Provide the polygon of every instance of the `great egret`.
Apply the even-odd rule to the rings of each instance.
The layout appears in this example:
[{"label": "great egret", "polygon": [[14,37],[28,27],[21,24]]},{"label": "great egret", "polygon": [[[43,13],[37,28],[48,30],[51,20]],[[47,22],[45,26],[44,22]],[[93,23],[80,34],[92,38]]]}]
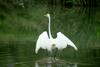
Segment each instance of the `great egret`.
[{"label": "great egret", "polygon": [[[49,22],[48,25],[48,33],[47,35],[47,31],[45,31],[41,34],[40,34],[38,39],[36,45],[35,53],[38,53],[38,51],[40,48],[45,49],[46,49],[50,52],[52,53],[52,50],[58,48],[56,49],[61,50],[67,47],[67,45],[71,46],[72,47],[76,50],[77,50],[77,48],[74,44],[70,39],[60,32],[57,33],[57,37],[55,38],[53,38],[51,34],[50,23],[50,14],[47,14],[44,16],[48,17]],[[48,34],[49,34],[49,35],[48,36]]]}]

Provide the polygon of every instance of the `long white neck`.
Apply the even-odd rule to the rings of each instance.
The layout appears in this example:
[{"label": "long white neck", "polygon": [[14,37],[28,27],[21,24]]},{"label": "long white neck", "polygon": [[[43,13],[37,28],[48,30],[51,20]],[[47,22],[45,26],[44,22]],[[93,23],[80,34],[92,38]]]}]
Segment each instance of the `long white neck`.
[{"label": "long white neck", "polygon": [[52,38],[53,38],[51,34],[51,26],[50,28],[51,24],[50,26],[51,22],[50,15],[48,17],[49,21],[48,25],[49,37]]}]

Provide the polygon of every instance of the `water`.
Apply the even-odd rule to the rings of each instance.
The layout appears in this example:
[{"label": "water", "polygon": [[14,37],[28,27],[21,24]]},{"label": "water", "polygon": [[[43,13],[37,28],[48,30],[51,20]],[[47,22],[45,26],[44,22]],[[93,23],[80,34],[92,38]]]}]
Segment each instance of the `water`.
[{"label": "water", "polygon": [[[59,7],[61,6],[52,7],[49,5],[42,5],[42,7],[40,3],[40,5],[36,5],[33,9],[29,8],[30,9],[22,9],[13,11],[10,13],[9,11],[8,13],[4,12],[1,11],[0,16],[0,67],[99,67],[100,63],[100,22],[100,9],[95,7],[91,8],[87,7],[87,8],[80,7],[64,8]],[[58,61],[54,63],[49,63],[45,62],[48,60],[48,53],[44,50],[40,49],[38,54],[35,54],[34,50],[35,50],[36,41],[38,37],[43,31],[48,30],[47,28],[48,22],[47,18],[42,15],[44,15],[49,12],[51,15],[51,30],[54,38],[55,36],[56,38],[56,33],[60,31],[72,40],[78,48],[78,51],[75,51],[69,46],[61,52],[60,56],[57,55]],[[45,61],[43,60],[46,59]]]}]

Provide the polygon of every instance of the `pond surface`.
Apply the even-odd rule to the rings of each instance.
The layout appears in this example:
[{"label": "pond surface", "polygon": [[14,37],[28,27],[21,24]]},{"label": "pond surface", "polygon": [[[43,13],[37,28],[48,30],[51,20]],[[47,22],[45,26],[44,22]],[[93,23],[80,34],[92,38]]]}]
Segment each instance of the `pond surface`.
[{"label": "pond surface", "polygon": [[[99,67],[100,65],[100,9],[98,8],[91,8],[87,7],[87,8],[80,7],[64,8],[60,8],[59,6],[55,7],[56,6],[50,7],[50,5],[46,6],[47,5],[37,5],[39,6],[34,6],[34,8],[33,9],[29,8],[28,10],[24,9],[25,8],[13,12],[9,14],[10,13],[2,12],[0,14],[0,67]],[[35,54],[35,49],[36,41],[41,33],[46,30],[47,32],[48,20],[44,15],[49,12],[51,15],[51,29],[53,37],[54,37],[58,36],[55,34],[60,31],[73,41],[78,48],[78,51],[76,51],[71,47],[69,46],[60,53],[60,55],[57,55],[57,58],[59,58],[58,62],[52,63],[46,63],[46,62],[48,59],[48,53],[44,50],[40,49],[38,54]],[[45,62],[44,60],[45,58]]]}]

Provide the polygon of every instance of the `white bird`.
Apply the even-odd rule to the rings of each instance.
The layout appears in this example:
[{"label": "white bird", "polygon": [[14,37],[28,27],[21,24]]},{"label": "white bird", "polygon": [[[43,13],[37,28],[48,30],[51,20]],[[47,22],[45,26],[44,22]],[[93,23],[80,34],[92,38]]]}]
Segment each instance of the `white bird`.
[{"label": "white bird", "polygon": [[[52,52],[53,49],[58,48],[56,49],[61,50],[67,47],[67,45],[71,46],[72,47],[76,50],[77,50],[77,47],[75,45],[70,39],[60,32],[57,33],[57,37],[55,38],[53,38],[51,34],[50,23],[51,23],[50,20],[50,14],[47,14],[44,16],[48,17],[49,22],[48,25],[48,33],[47,35],[47,31],[45,31],[41,34],[40,34],[38,39],[36,45],[35,53],[38,53],[38,51],[40,48],[45,49],[46,49],[50,52]],[[49,35],[48,36],[48,34],[49,34]]]}]

